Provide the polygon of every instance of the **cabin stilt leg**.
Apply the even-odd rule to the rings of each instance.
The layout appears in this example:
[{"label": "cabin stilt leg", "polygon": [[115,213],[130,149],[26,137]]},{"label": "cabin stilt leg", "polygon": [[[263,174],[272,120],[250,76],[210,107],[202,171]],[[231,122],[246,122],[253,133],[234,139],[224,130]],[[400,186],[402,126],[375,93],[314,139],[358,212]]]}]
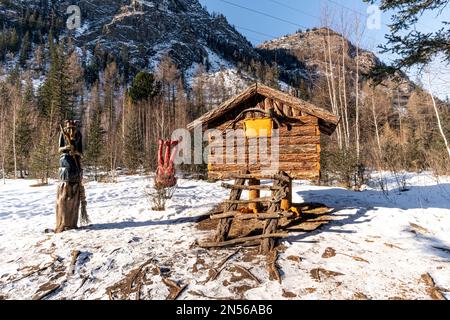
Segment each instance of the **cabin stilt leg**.
[{"label": "cabin stilt leg", "polygon": [[281,205],[281,209],[284,211],[289,211],[292,206],[292,180],[290,177],[289,182],[289,187],[288,196],[284,199],[282,200]]},{"label": "cabin stilt leg", "polygon": [[[262,240],[261,244],[260,251],[262,254],[266,254],[273,250],[275,247],[276,243],[276,239],[272,238],[266,238]],[[271,219],[266,222],[266,223],[263,234],[265,235],[278,233],[277,232],[279,220],[280,219]]]},{"label": "cabin stilt leg", "polygon": [[[217,242],[221,242],[226,241],[233,221],[233,217],[221,219],[217,227],[216,236],[214,240]],[[230,200],[240,200],[242,193],[242,189],[232,189],[230,196]],[[238,207],[238,204],[232,204],[227,205],[224,212],[236,211]],[[241,186],[245,185],[246,179],[241,178],[235,180],[235,185]]]},{"label": "cabin stilt leg", "polygon": [[[260,198],[260,190],[250,190],[249,193],[249,200]],[[248,185],[251,186],[259,186],[260,184],[260,180],[256,179],[249,179]],[[259,203],[255,203],[250,203],[248,208],[255,211],[258,212],[259,208]]]}]

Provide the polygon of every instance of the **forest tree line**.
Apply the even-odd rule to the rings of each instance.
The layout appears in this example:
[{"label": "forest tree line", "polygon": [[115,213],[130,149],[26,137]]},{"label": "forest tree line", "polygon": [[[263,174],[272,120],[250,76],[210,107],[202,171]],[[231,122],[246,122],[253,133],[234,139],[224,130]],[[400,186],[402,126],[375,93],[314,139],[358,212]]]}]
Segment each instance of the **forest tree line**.
[{"label": "forest tree line", "polygon": [[[214,77],[208,75],[206,68],[199,64],[189,89],[186,83],[185,75],[167,55],[153,72],[141,71],[129,79],[130,69],[123,61],[108,54],[99,45],[95,47],[91,59],[85,59],[89,52],[74,46],[69,37],[57,39],[50,33],[46,43],[39,45],[28,45],[26,39],[15,50],[24,54],[5,53],[5,62],[9,69],[0,79],[0,167],[2,176],[19,178],[32,177],[47,183],[49,178],[56,177],[58,162],[57,145],[60,123],[66,119],[81,119],[85,148],[84,164],[95,179],[105,178],[115,181],[118,168],[134,174],[139,168],[151,173],[155,169],[158,138],[169,138],[173,130],[185,127],[190,122],[238,92],[238,88],[227,88],[223,72]],[[436,121],[431,96],[417,84],[406,101],[401,90],[387,90],[382,86],[376,86],[364,75],[359,72],[358,59],[349,60],[345,53],[349,49],[344,47],[341,55],[329,50],[330,38],[324,35],[322,56],[326,77],[315,79],[313,84],[304,82],[290,88],[291,93],[331,111],[342,118],[335,135],[324,137],[322,155],[322,178],[326,183],[336,179],[349,187],[363,184],[369,170],[412,171],[433,170],[438,174],[447,174],[450,166]],[[279,88],[280,70],[275,66],[252,60],[248,66],[240,64],[237,72],[244,72],[272,87]],[[438,101],[439,112],[447,135],[450,131],[450,115],[448,103]],[[201,172],[205,168],[182,168]]]}]

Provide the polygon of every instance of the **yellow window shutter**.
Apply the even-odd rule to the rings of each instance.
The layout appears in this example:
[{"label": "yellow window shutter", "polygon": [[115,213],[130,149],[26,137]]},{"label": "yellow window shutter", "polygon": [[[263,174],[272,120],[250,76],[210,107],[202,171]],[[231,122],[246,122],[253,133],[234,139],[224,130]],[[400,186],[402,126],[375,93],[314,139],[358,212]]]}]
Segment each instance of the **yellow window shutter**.
[{"label": "yellow window shutter", "polygon": [[247,139],[248,138],[267,137],[271,137],[272,133],[273,122],[271,118],[264,118],[262,119],[248,119],[244,121],[244,126]]}]

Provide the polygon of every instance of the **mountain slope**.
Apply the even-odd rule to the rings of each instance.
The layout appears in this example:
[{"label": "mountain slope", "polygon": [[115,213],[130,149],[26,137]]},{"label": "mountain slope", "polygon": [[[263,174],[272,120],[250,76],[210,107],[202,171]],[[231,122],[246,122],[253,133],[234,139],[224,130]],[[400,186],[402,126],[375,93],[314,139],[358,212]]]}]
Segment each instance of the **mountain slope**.
[{"label": "mountain slope", "polygon": [[[342,35],[329,28],[315,28],[305,32],[301,32],[268,41],[260,45],[258,49],[267,51],[283,49],[290,53],[305,64],[309,78],[313,83],[320,79],[325,77],[326,73],[330,72],[330,55],[333,66],[333,72],[335,77],[337,77],[344,57],[345,67],[348,73],[348,80],[355,76],[356,70],[356,66],[359,65],[359,72],[362,77],[363,81],[367,80],[370,73],[373,68],[382,64],[382,63],[374,53],[360,48],[357,55],[357,47]],[[398,74],[399,82],[393,81],[393,79],[385,79],[382,84],[382,88],[387,92],[392,93],[394,92],[399,94],[402,101],[402,106],[406,104],[415,86],[405,74]]]},{"label": "mountain slope", "polygon": [[[195,62],[207,64],[209,55],[207,49],[216,46],[225,45],[228,52],[236,51],[235,56],[243,55],[250,56],[254,55],[254,49],[250,43],[232,27],[226,21],[222,16],[212,16],[195,0],[175,0],[147,1],[131,0],[69,1],[59,0],[53,1],[43,0],[21,1],[15,0],[6,2],[0,12],[0,18],[4,25],[12,25],[19,22],[25,11],[38,12],[39,16],[45,17],[55,15],[63,21],[69,16],[65,14],[68,5],[78,5],[81,10],[81,27],[73,32],[76,46],[91,48],[99,45],[105,50],[119,56],[123,50],[127,50],[131,65],[139,69],[148,67],[164,53],[169,54],[174,61],[182,68],[186,69]],[[63,34],[69,31],[62,29]]]}]

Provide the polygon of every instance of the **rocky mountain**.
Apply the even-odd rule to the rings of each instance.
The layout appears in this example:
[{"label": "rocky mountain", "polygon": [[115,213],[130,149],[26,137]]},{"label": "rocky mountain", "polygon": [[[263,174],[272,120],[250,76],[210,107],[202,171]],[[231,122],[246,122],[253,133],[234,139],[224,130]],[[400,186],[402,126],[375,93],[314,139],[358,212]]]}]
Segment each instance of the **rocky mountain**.
[{"label": "rocky mountain", "polygon": [[[219,14],[211,14],[196,0],[100,0],[93,1],[77,0],[0,0],[0,27],[21,30],[19,37],[24,37],[27,30],[31,33],[31,41],[38,43],[45,43],[50,29],[59,36],[70,35],[76,46],[88,52],[88,57],[99,49],[106,54],[113,55],[120,64],[130,65],[133,74],[142,69],[153,69],[159,62],[162,56],[167,55],[176,63],[180,70],[193,74],[196,65],[202,64],[208,72],[217,72],[222,69],[235,68],[239,65],[249,66],[254,61],[273,66],[277,57],[281,78],[288,83],[295,79],[303,78],[304,65],[300,61],[281,50],[260,50],[256,48],[228,22],[224,16]],[[70,30],[65,26],[68,19],[67,8],[71,5],[78,5],[81,13],[81,24],[76,30]],[[252,79],[244,71],[243,78]]]},{"label": "rocky mountain", "polygon": [[[268,41],[260,45],[258,49],[270,51],[282,49],[291,54],[304,63],[306,67],[307,77],[314,82],[324,77],[326,72],[330,70],[329,62],[331,57],[333,64],[336,69],[341,65],[344,57],[349,80],[354,76],[358,64],[362,80],[367,79],[373,68],[382,64],[382,63],[374,53],[360,48],[357,53],[357,47],[349,39],[329,28],[314,28],[314,29],[289,35]],[[415,87],[406,75],[398,73],[396,79],[385,79],[382,83],[381,88],[390,93],[395,93],[400,97],[394,102],[399,106],[406,105],[411,94]],[[336,77],[339,70],[333,70]]]},{"label": "rocky mountain", "polygon": [[[62,21],[69,16],[65,13],[69,5],[77,5],[81,10],[81,26],[72,33],[76,46],[92,48],[97,45],[119,57],[121,51],[126,50],[130,58],[130,63],[137,68],[145,68],[152,64],[164,53],[168,53],[179,66],[187,68],[195,62],[207,64],[211,54],[209,50],[213,45],[227,44],[226,51],[232,51],[236,55],[254,55],[254,48],[245,38],[232,27],[227,22],[222,16],[212,16],[195,0],[157,0],[153,1],[133,0],[103,0],[89,1],[79,0],[75,1],[55,0],[2,1],[3,5],[0,14],[1,21],[7,25],[18,24],[27,12],[36,12],[40,17],[47,18],[59,17]],[[67,29],[63,33],[70,33]]]},{"label": "rocky mountain", "polygon": [[[327,69],[324,53],[324,37],[330,45],[331,54],[338,59],[344,51],[350,73],[356,64],[356,47],[347,39],[330,29],[322,28],[294,34],[269,41],[256,48],[228,22],[224,16],[219,14],[211,14],[196,0],[98,0],[94,1],[78,0],[0,0],[0,27],[4,30],[16,28],[18,40],[6,49],[2,42],[11,42],[14,35],[0,37],[0,54],[15,50],[18,55],[22,55],[20,42],[25,37],[27,32],[31,34],[30,40],[34,45],[45,43],[50,30],[59,37],[70,35],[76,47],[84,51],[84,65],[88,68],[93,55],[102,56],[104,61],[113,58],[118,62],[120,70],[130,69],[130,77],[143,69],[154,69],[165,55],[169,56],[184,73],[187,78],[193,75],[197,66],[203,64],[208,73],[213,75],[222,70],[230,83],[238,83],[242,87],[257,78],[261,80],[269,72],[260,65],[277,68],[280,80],[286,84],[296,88],[305,83],[311,87],[324,75]],[[374,54],[368,51],[360,50],[359,58],[360,73],[364,75],[380,62]],[[69,15],[66,9],[71,5],[78,5],[81,15],[80,26],[74,30],[69,30],[66,26]],[[387,83],[387,88],[398,90],[407,98],[413,86],[405,76],[404,83],[399,87],[393,83]],[[101,72],[101,68],[96,68],[93,73]],[[24,56],[33,56],[32,50]]]}]

